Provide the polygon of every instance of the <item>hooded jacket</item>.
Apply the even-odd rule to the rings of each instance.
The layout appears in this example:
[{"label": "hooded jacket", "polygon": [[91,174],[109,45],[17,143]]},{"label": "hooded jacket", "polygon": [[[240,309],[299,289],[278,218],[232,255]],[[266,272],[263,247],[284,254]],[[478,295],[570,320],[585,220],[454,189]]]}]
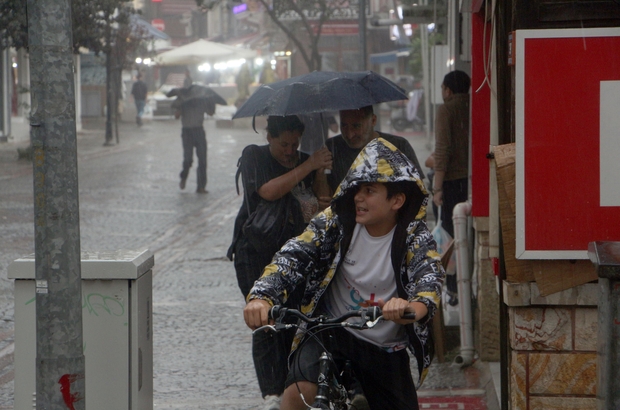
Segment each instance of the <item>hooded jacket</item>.
[{"label": "hooded jacket", "polygon": [[[431,362],[433,351],[431,326],[433,316],[439,307],[442,284],[445,275],[435,243],[425,221],[428,194],[415,166],[393,145],[380,137],[368,143],[358,156],[335,193],[330,207],[315,217],[301,235],[288,241],[272,259],[272,263],[265,268],[261,277],[255,283],[247,299],[263,299],[272,304],[282,304],[298,284],[306,284],[301,309],[304,314],[312,316],[339,268],[349,247],[355,225],[355,210],[354,197],[361,183],[374,182],[385,183],[401,181],[411,182],[406,202],[401,209],[392,241],[391,254],[392,265],[396,276],[395,280],[399,297],[409,301],[422,302],[428,307],[428,314],[418,322],[406,326],[410,348],[418,361],[419,385],[423,381]],[[293,349],[298,345],[294,342]]]}]

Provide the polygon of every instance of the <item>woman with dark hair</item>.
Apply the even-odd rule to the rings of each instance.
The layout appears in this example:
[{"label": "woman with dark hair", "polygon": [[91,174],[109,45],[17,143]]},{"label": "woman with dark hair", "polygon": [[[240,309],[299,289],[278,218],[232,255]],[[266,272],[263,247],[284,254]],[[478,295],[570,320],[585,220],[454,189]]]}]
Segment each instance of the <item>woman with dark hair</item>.
[{"label": "woman with dark hair", "polygon": [[[255,281],[261,274],[264,267],[270,263],[273,255],[284,243],[285,239],[280,243],[271,244],[273,252],[258,251],[243,233],[243,226],[248,218],[256,209],[261,201],[275,201],[295,198],[290,202],[294,208],[290,210],[289,216],[296,228],[294,235],[300,234],[313,216],[319,211],[318,192],[314,192],[314,187],[318,187],[320,178],[326,185],[324,169],[331,169],[332,154],[324,147],[309,155],[297,151],[305,127],[297,116],[270,116],[267,121],[267,145],[249,145],[243,151],[239,166],[242,177],[244,193],[244,201],[240,209],[235,222],[233,241],[228,251],[228,256],[234,263],[239,287],[244,297],[247,296]],[[284,390],[285,381],[288,371],[287,359],[294,333],[294,332],[258,332],[253,337],[253,357],[258,380],[262,395],[266,400],[266,410],[279,409],[279,397]],[[288,306],[296,306],[299,302],[299,297],[294,294],[288,298]],[[281,214],[279,218],[286,218],[287,214]]]}]

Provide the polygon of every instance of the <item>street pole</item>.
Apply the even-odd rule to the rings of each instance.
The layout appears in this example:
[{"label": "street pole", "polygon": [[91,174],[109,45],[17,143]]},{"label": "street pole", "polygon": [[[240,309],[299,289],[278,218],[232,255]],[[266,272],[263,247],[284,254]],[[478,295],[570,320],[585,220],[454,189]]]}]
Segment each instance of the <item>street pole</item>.
[{"label": "street pole", "polygon": [[[425,128],[427,141],[426,145],[427,149],[431,150],[434,149],[430,132],[431,126],[430,99],[433,91],[431,90],[432,84],[430,80],[429,57],[428,24],[420,24],[421,36],[422,62],[425,96],[424,100],[425,108]],[[422,4],[426,6],[428,1],[429,0],[423,0]]]},{"label": "street pole", "polygon": [[[4,50],[0,49],[0,142],[7,142],[11,132],[11,109],[9,97],[11,91],[9,87],[10,64],[9,63],[9,50],[7,46]],[[6,35],[3,31],[0,35]]]},{"label": "street pole", "polygon": [[112,140],[112,110],[113,106],[112,101],[113,99],[111,81],[112,64],[111,57],[111,34],[110,17],[106,12],[106,30],[105,34],[106,38],[106,116],[105,139],[104,146],[108,146],[113,145]]},{"label": "street pole", "polygon": [[365,71],[367,67],[367,48],[366,25],[366,13],[365,15],[366,7],[366,0],[359,0],[359,27],[360,49],[361,49],[360,56],[360,70]]},{"label": "street pole", "polygon": [[55,410],[85,410],[85,360],[83,354],[79,216],[75,111],[74,72],[72,49],[72,32],[70,0],[27,0],[29,46],[31,66],[31,94],[32,98],[31,135],[33,158],[35,238],[36,328],[36,409]]},{"label": "street pole", "polygon": [[[367,0],[359,0],[359,18],[358,25],[360,41],[360,71],[366,71],[368,62],[367,47],[367,23],[366,14]],[[380,105],[378,104],[373,106],[373,110],[376,115],[377,120],[375,125],[375,129],[381,131],[381,116]]]}]

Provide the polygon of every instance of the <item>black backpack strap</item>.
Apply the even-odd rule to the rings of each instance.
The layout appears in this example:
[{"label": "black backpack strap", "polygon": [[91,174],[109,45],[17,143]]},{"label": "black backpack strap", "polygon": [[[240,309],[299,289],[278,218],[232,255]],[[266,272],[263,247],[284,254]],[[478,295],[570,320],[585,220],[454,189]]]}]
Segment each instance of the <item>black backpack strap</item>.
[{"label": "black backpack strap", "polygon": [[241,166],[240,168],[242,157],[239,157],[237,164],[237,169],[235,177],[236,190],[238,195],[240,195],[239,184],[238,185],[239,178],[241,174]]}]

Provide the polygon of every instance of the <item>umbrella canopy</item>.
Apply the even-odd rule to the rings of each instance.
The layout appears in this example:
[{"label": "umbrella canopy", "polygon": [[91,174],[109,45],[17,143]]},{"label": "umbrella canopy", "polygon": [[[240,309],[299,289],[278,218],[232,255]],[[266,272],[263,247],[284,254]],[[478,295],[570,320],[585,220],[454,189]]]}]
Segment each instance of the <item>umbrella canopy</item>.
[{"label": "umbrella canopy", "polygon": [[371,71],[359,72],[330,72],[316,71],[311,73],[299,76],[262,86],[256,90],[234,115],[233,119],[237,118],[273,115],[279,116],[355,109],[384,102],[408,99],[405,90],[386,78]]},{"label": "umbrella canopy", "polygon": [[159,66],[201,64],[206,62],[213,63],[219,61],[240,58],[252,58],[256,56],[256,52],[253,50],[239,48],[220,43],[211,42],[206,40],[201,39],[196,41],[162,53],[156,56],[154,60]]},{"label": "umbrella canopy", "polygon": [[181,103],[191,100],[196,99],[205,99],[215,104],[224,105],[228,105],[225,99],[210,88],[201,85],[193,84],[189,87],[185,88],[175,88],[169,91],[166,95],[168,97],[174,97],[176,96]]}]

